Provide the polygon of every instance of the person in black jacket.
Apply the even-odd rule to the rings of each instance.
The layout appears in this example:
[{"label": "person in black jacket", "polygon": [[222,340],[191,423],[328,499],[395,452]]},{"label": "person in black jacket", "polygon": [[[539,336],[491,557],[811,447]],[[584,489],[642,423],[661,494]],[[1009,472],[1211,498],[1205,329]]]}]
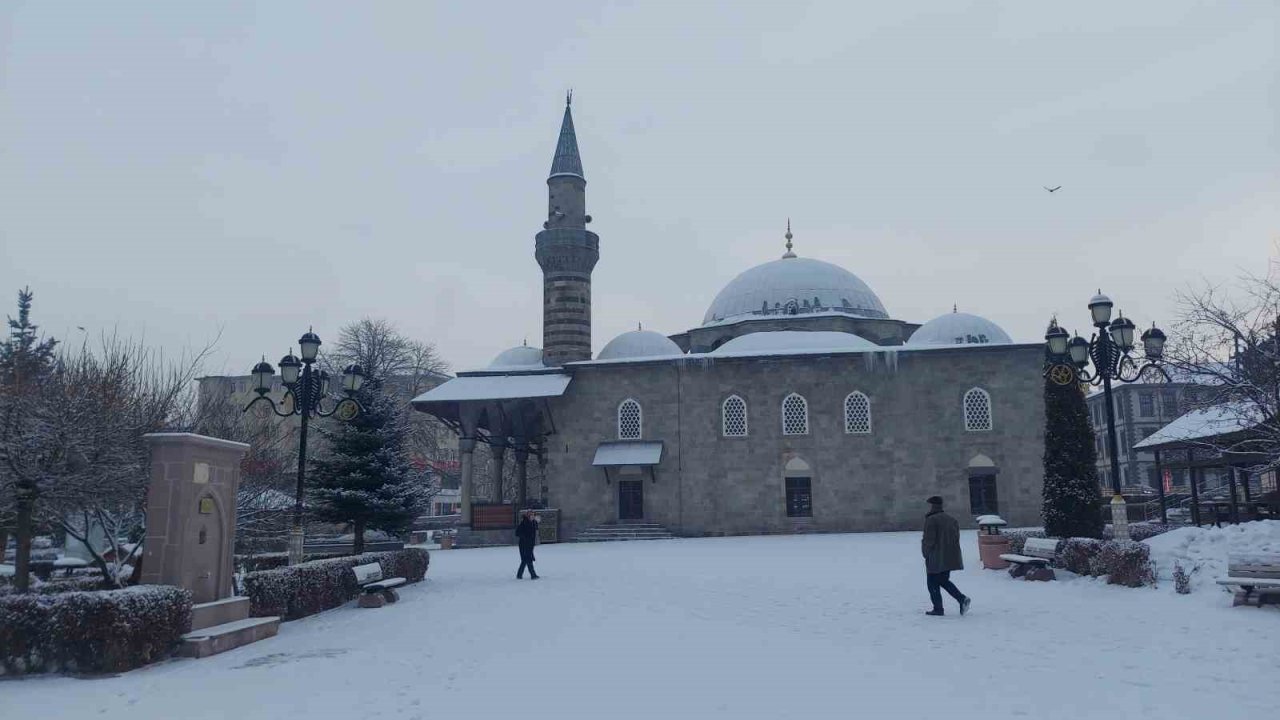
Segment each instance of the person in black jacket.
[{"label": "person in black jacket", "polygon": [[517,538],[521,561],[519,568],[516,575],[517,579],[522,579],[526,566],[530,573],[530,579],[538,579],[539,577],[534,569],[534,547],[537,535],[537,523],[533,511],[525,511],[520,522],[517,527],[515,533]]},{"label": "person in black jacket", "polygon": [[922,554],[926,563],[927,585],[933,608],[925,614],[932,616],[943,616],[944,612],[940,590],[945,590],[959,603],[961,615],[967,614],[971,601],[950,580],[950,572],[964,569],[959,539],[958,522],[943,510],[943,499],[937,495],[927,499],[930,509],[926,517],[922,541]]}]

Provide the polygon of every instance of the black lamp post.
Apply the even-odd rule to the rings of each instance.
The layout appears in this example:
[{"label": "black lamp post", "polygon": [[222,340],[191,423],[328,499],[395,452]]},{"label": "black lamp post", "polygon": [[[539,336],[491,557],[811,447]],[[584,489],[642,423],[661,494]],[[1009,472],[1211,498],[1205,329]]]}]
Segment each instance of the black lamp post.
[{"label": "black lamp post", "polygon": [[[1086,382],[1103,388],[1106,411],[1113,496],[1111,502],[1114,536],[1118,539],[1128,539],[1127,511],[1121,488],[1121,478],[1112,387],[1112,380],[1128,383],[1137,381],[1148,369],[1156,368],[1168,381],[1168,375],[1161,366],[1166,335],[1154,325],[1140,336],[1146,361],[1140,367],[1130,354],[1134,347],[1135,324],[1121,314],[1115,320],[1111,319],[1113,302],[1099,291],[1088,303],[1092,321],[1097,331],[1089,341],[1077,335],[1072,337],[1054,321],[1044,337],[1052,362],[1045,375],[1062,385]],[[1092,373],[1087,369],[1092,359],[1094,369]]]},{"label": "black lamp post", "polygon": [[289,543],[289,565],[302,562],[304,537],[303,524],[304,491],[308,426],[311,416],[327,417],[335,416],[340,420],[349,421],[355,418],[363,409],[354,396],[364,382],[363,369],[355,363],[343,369],[342,388],[347,397],[335,401],[331,398],[328,410],[323,406],[330,393],[330,377],[327,372],[314,370],[321,341],[317,335],[308,330],[299,340],[301,360],[290,352],[279,361],[282,383],[287,389],[279,404],[268,397],[274,372],[272,366],[264,360],[252,369],[257,396],[245,407],[246,412],[260,402],[265,402],[275,414],[281,417],[300,416],[299,447],[295,504]]}]

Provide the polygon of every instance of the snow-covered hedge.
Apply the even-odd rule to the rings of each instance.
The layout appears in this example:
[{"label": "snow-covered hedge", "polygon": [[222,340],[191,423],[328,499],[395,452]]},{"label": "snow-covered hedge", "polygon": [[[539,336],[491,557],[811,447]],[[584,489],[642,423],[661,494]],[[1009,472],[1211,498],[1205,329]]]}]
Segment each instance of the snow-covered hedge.
[{"label": "snow-covered hedge", "polygon": [[1100,540],[1088,538],[1072,538],[1065,541],[1059,546],[1055,562],[1057,566],[1076,574],[1108,578],[1108,583],[1132,587],[1140,587],[1155,584],[1155,572],[1148,545],[1132,540]]},{"label": "snow-covered hedge", "polygon": [[[32,576],[29,592],[42,595],[49,595],[68,592],[93,591],[111,589],[104,582],[102,576],[97,573],[67,577],[56,577],[44,582]],[[11,583],[0,582],[0,596],[16,594],[14,587]]]},{"label": "snow-covered hedge", "polygon": [[429,564],[429,552],[420,548],[407,548],[402,550],[372,553],[357,556],[307,562],[294,566],[250,573],[244,577],[244,589],[251,602],[251,616],[279,615],[288,620],[297,619],[340,606],[357,597],[360,591],[351,570],[352,566],[376,562],[380,563],[384,577],[402,577],[411,583],[423,580]]},{"label": "snow-covered hedge", "polygon": [[[1130,539],[1134,541],[1142,541],[1165,533],[1172,529],[1172,526],[1156,523],[1129,524]],[[1011,553],[1021,553],[1028,538],[1043,538],[1048,537],[1043,529],[1005,530],[1001,534],[1009,537],[1011,544]],[[1108,540],[1113,539],[1113,526],[1107,525],[1103,532],[1103,539]]]},{"label": "snow-covered hedge", "polygon": [[126,671],[166,657],[176,649],[183,634],[190,630],[192,602],[188,591],[172,586],[138,586],[129,589],[94,592],[65,592],[51,595],[28,594],[0,597],[0,673],[11,674],[64,671],[82,673],[101,673]]}]

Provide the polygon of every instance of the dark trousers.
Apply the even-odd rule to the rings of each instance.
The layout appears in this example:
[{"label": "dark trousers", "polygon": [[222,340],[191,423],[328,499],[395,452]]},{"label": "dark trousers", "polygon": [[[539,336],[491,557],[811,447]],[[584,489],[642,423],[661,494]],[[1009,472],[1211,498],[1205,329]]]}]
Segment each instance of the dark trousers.
[{"label": "dark trousers", "polygon": [[529,560],[522,560],[517,573],[517,578],[522,578],[525,568],[527,567],[530,573],[531,577],[535,578],[539,577],[534,569],[533,561]]},{"label": "dark trousers", "polygon": [[950,570],[939,573],[927,573],[927,586],[934,609],[939,611],[943,609],[942,599],[940,590],[945,589],[958,603],[965,597],[950,580]]}]

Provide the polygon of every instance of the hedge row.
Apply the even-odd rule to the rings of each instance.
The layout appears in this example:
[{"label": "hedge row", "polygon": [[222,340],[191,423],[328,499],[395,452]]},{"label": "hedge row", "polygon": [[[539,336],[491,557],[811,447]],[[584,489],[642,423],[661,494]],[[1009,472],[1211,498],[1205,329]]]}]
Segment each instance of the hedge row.
[{"label": "hedge row", "polygon": [[407,548],[402,550],[372,553],[357,556],[307,562],[295,566],[249,573],[244,578],[245,594],[250,598],[251,614],[256,617],[277,615],[291,621],[343,605],[359,595],[360,589],[351,570],[354,566],[376,562],[380,563],[384,577],[402,577],[411,583],[421,581],[427,572],[429,561],[429,552],[420,548]]},{"label": "hedge row", "polygon": [[1132,587],[1139,587],[1156,584],[1154,565],[1150,559],[1150,547],[1136,540],[1102,540],[1087,538],[1070,538],[1059,544],[1054,564],[1076,574],[1098,577],[1107,577],[1108,583]]},{"label": "hedge row", "polygon": [[180,588],[168,586],[138,586],[129,589],[93,592],[64,592],[57,594],[25,594],[0,597],[0,665],[3,674],[47,672],[108,673],[130,670],[166,657],[178,647],[182,635],[190,630],[192,604],[190,593]]},{"label": "hedge row", "polygon": [[[1175,527],[1158,523],[1145,523],[1129,525],[1130,540],[1139,542],[1167,532]],[[1028,538],[1045,538],[1047,534],[1041,529],[1031,529],[1027,530],[1009,530],[1001,533],[1010,539],[1012,553],[1021,553]],[[1113,539],[1113,527],[1109,525],[1104,528],[1103,539],[1108,540]]]},{"label": "hedge row", "polygon": [[[71,592],[90,591],[96,591],[109,589],[99,572],[90,574],[54,578],[44,582],[32,576],[29,592],[40,595],[48,595]],[[0,583],[0,597],[17,594],[14,585],[10,582]]]}]

